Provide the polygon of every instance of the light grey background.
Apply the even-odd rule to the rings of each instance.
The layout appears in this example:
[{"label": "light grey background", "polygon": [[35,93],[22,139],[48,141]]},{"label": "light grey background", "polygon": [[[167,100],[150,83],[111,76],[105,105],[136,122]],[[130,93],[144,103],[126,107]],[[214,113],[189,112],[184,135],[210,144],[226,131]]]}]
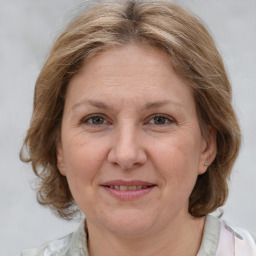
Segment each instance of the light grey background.
[{"label": "light grey background", "polygon": [[[32,189],[33,175],[30,167],[20,162],[18,155],[31,115],[34,84],[41,67],[53,41],[57,34],[76,12],[80,0],[0,0],[0,140],[0,208],[0,255],[12,256],[16,254],[23,248],[41,245],[44,241],[62,236],[75,228],[78,223],[74,222],[69,223],[61,220],[52,215],[50,211],[38,205],[35,198],[35,193]],[[229,199],[225,207],[224,218],[234,224],[256,232],[256,170],[255,166],[256,150],[256,120],[255,116],[256,106],[256,0],[181,0],[177,2],[199,15],[210,30],[224,59],[233,85],[234,105],[240,120],[243,134],[243,144],[240,156],[234,168],[231,182]]]}]

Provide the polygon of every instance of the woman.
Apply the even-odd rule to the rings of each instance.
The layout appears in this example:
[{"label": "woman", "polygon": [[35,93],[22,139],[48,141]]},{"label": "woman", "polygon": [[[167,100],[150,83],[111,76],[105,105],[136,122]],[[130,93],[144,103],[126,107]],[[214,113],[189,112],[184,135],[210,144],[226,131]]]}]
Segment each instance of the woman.
[{"label": "woman", "polygon": [[31,162],[34,171],[41,181],[38,190],[38,199],[41,204],[47,205],[62,218],[71,219],[79,209],[86,215],[86,221],[82,223],[77,231],[61,239],[50,242],[36,249],[24,251],[21,255],[135,255],[227,255],[256,255],[256,246],[251,235],[245,230],[233,229],[209,214],[225,203],[228,192],[227,182],[240,146],[240,129],[231,104],[231,87],[221,58],[209,33],[197,19],[179,6],[166,1],[112,1],[98,4],[86,10],[69,25],[56,41],[36,83],[33,116],[24,144],[30,154],[27,158],[22,156],[23,161]]}]

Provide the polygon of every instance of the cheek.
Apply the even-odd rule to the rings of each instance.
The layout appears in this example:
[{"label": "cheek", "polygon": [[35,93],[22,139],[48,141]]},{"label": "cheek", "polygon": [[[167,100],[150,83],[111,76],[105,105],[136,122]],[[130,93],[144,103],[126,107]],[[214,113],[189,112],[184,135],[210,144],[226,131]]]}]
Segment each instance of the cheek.
[{"label": "cheek", "polygon": [[101,169],[102,163],[104,160],[104,152],[101,151],[101,148],[95,146],[94,143],[88,143],[84,140],[72,140],[72,142],[66,144],[65,151],[65,159],[66,175],[69,186],[74,199],[79,207],[83,212],[88,212],[87,206],[96,203],[92,201],[95,197],[96,178],[99,174]]},{"label": "cheek", "polygon": [[163,180],[168,190],[174,190],[174,187],[180,191],[185,190],[190,191],[193,187],[197,178],[198,173],[199,157],[199,148],[195,142],[190,140],[185,140],[183,136],[183,139],[173,139],[167,140],[163,143],[154,144],[155,148],[154,153],[152,153],[152,160]]},{"label": "cheek", "polygon": [[67,140],[64,146],[65,149],[64,154],[64,158],[66,170],[67,177],[69,184],[76,182],[78,186],[81,183],[93,183],[95,177],[98,173],[105,158],[106,152],[105,147],[99,147],[98,143],[92,143],[93,140],[84,139],[81,135],[80,137],[72,140]]}]

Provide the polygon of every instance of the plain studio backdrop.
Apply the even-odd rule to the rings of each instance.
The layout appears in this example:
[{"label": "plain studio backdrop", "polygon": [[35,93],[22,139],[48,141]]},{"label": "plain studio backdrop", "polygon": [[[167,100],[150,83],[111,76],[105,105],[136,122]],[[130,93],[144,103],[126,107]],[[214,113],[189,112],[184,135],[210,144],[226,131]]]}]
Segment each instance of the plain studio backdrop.
[{"label": "plain studio backdrop", "polygon": [[[0,199],[0,242],[1,240],[0,255],[10,256],[16,254],[23,248],[38,246],[45,241],[60,237],[74,230],[79,223],[75,222],[68,222],[58,219],[46,208],[41,207],[37,202],[32,186],[34,179],[31,167],[20,162],[18,154],[31,118],[34,84],[44,61],[56,36],[81,7],[79,0],[0,0],[0,71],[1,77],[0,90],[0,170],[1,174],[0,185],[1,194]],[[209,29],[216,42],[225,62],[233,87],[233,103],[240,121],[243,135],[243,143],[239,158],[234,168],[230,185],[230,196],[224,208],[224,219],[233,224],[247,229],[256,232],[256,170],[255,166],[256,150],[256,100],[256,0],[181,0],[176,2],[189,9],[201,18]]]}]

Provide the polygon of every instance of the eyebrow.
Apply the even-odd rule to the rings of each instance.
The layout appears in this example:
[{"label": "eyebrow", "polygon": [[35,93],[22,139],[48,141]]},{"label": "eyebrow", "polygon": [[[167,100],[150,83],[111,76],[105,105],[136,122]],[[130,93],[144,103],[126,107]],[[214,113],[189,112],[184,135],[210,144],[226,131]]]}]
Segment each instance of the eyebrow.
[{"label": "eyebrow", "polygon": [[[169,104],[175,105],[179,107],[184,107],[182,103],[176,101],[170,100],[164,100],[162,101],[150,102],[141,107],[141,111],[145,110],[149,110],[154,108],[158,108],[163,106]],[[107,110],[110,109],[110,110],[114,108],[113,107],[101,101],[94,100],[90,99],[88,99],[80,101],[73,106],[72,109],[73,110],[78,107],[85,104],[89,104],[90,105],[98,108]]]},{"label": "eyebrow", "polygon": [[144,109],[149,110],[147,109],[157,108],[161,107],[165,105],[170,104],[176,105],[180,107],[183,107],[183,105],[179,102],[171,100],[164,100],[162,101],[152,102],[145,104],[146,105],[142,107],[142,111]]},{"label": "eyebrow", "polygon": [[101,101],[98,101],[89,99],[87,100],[88,99],[80,101],[79,102],[73,105],[72,110],[73,110],[78,107],[85,104],[88,104],[101,109],[111,109],[113,108],[109,105]]}]

